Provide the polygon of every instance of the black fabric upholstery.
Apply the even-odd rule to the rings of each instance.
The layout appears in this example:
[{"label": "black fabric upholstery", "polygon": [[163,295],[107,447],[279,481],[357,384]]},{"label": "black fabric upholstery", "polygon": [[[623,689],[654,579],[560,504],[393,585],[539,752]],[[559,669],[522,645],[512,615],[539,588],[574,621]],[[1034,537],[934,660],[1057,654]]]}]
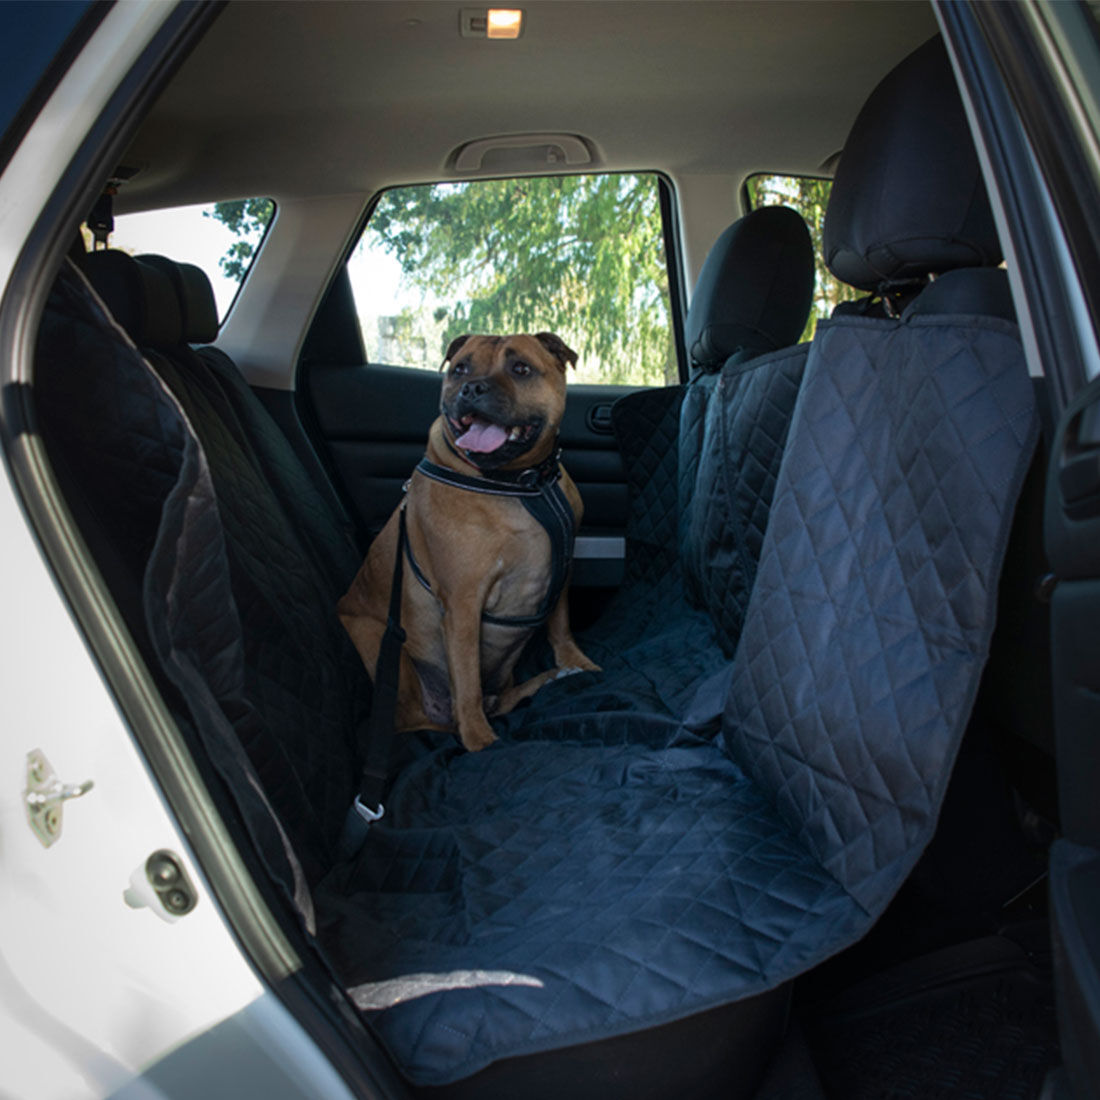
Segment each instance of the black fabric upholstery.
[{"label": "black fabric upholstery", "polygon": [[[196,350],[189,346],[217,328],[213,293],[205,273],[193,265],[179,264],[163,256],[146,255],[136,259],[120,252],[100,251],[86,256],[81,264],[88,278],[138,346],[152,347],[168,355],[174,367],[166,379],[182,399],[189,392],[203,392],[211,406],[200,417],[200,426],[208,421],[225,426],[257,472],[267,482],[302,543],[313,558],[333,603],[340,597],[362,561],[332,490],[308,473],[284,435],[227,356],[213,347]],[[156,342],[146,339],[150,329],[164,337]]]},{"label": "black fabric upholstery", "polygon": [[253,450],[260,466],[295,527],[311,550],[330,589],[338,597],[343,594],[361,564],[362,556],[355,543],[350,522],[318,463],[307,469],[292,447],[283,431],[253,392],[231,359],[215,347],[197,349],[197,357],[219,386],[233,410],[242,434]]},{"label": "black fabric upholstery", "polygon": [[81,256],[78,261],[80,267],[93,281],[93,286],[114,318],[125,330],[138,346],[163,347],[175,345],[181,340],[183,333],[182,315],[175,292],[168,274],[135,262],[128,254],[111,250],[100,250]]},{"label": "black fabric upholstery", "polygon": [[808,345],[800,345],[744,363],[732,363],[723,369],[707,407],[696,475],[688,492],[682,494],[682,550],[692,603],[707,610],[714,623],[721,648],[730,657],[736,649],[753,586],[778,474],[806,363]]},{"label": "black fabric upholstery", "polygon": [[733,354],[755,355],[781,348],[797,341],[808,317],[814,283],[813,246],[803,218],[791,208],[778,206],[760,208],[737,220],[722,233],[709,252],[699,276],[685,324],[685,339],[693,369],[716,372]]},{"label": "black fabric upholstery", "polygon": [[191,344],[207,344],[217,339],[219,329],[217,308],[211,284],[205,273],[195,265],[175,262],[165,257],[153,254],[146,254],[136,257],[141,264],[158,269],[167,275],[173,286],[180,306],[182,322],[182,340]]},{"label": "black fabric upholstery", "polygon": [[[853,318],[828,322],[810,348],[779,471],[737,651],[669,715],[576,705],[551,721],[538,704],[530,727],[473,757],[436,737],[402,767],[358,863],[327,880],[322,889],[356,901],[355,919],[335,908],[331,944],[355,982],[351,994],[410,1079],[427,1085],[460,1079],[499,1059],[663,1025],[680,1015],[756,995],[804,971],[864,935],[928,843],[989,646],[996,583],[1016,496],[1036,433],[1032,391],[1015,327],[997,319],[919,316],[908,321]],[[636,672],[657,684],[681,653],[668,647]]]},{"label": "black fabric upholstery", "polygon": [[857,118],[841,156],[827,210],[824,233],[824,256],[831,271],[841,280],[860,289],[875,291],[886,282],[900,282],[962,267],[996,265],[1001,260],[1001,250],[969,130],[945,48],[938,36],[906,59],[880,83]]},{"label": "black fabric upholstery", "polygon": [[[726,375],[744,376],[754,358],[797,341],[809,312],[814,280],[814,262],[808,230],[802,217],[787,207],[766,207],[748,214],[727,228],[708,252],[686,321],[686,336],[698,374],[690,384],[636,392],[618,400],[613,411],[613,426],[627,476],[629,499],[624,580],[616,599],[584,641],[605,652],[625,649],[659,629],[691,605],[703,606],[702,585],[715,592],[730,579],[723,575],[710,584],[703,580],[708,552],[695,545],[703,535],[695,498],[700,461],[705,453],[718,453],[729,405],[720,416],[707,418],[711,396],[727,384]],[[770,359],[761,361],[753,391],[735,412],[739,423],[729,429],[734,447],[761,429],[780,439],[779,453],[769,449],[768,463],[773,481],[785,431],[776,415],[779,405],[791,413],[798,382],[779,398],[771,390]],[[738,631],[732,622],[721,631],[730,652]],[[734,584],[735,598],[743,606],[748,588]],[[767,500],[756,508],[756,523],[762,529]],[[733,539],[741,540],[741,524],[735,521]]]},{"label": "black fabric upholstery", "polygon": [[[178,404],[75,269],[63,270],[49,297],[38,334],[34,386],[47,451],[80,528],[136,641],[183,732],[196,737],[215,778],[219,776],[271,879],[283,888],[309,928],[313,910],[296,850],[288,843],[279,814],[267,797],[257,771],[241,746],[260,743],[266,734],[245,690],[240,643],[242,628],[228,583],[224,534],[214,502],[208,464]],[[294,824],[294,835],[309,857],[309,821]],[[171,599],[150,605],[150,591],[170,593]]]},{"label": "black fabric upholstery", "polygon": [[[332,861],[358,771],[355,732],[367,709],[370,682],[335,614],[335,602],[348,577],[336,578],[334,563],[323,553],[320,532],[309,520],[323,509],[305,474],[292,475],[293,456],[284,440],[283,480],[279,480],[274,444],[261,459],[221,383],[198,354],[180,339],[180,328],[174,345],[145,349],[146,358],[182,408],[207,460],[227,549],[229,584],[240,620],[239,640],[247,705],[233,713],[233,726],[281,820],[292,823],[295,845],[308,878],[315,880]],[[123,254],[100,251],[85,258],[85,274],[98,293],[112,297],[123,317],[147,322],[160,308],[178,319],[181,313],[169,274]],[[256,402],[255,421],[267,415]]]},{"label": "black fabric upholstery", "polygon": [[966,268],[949,272],[936,279],[919,294],[904,311],[906,316],[947,313],[999,318],[1016,323],[1016,313],[1006,270],[999,268]]},{"label": "black fabric upholstery", "polygon": [[815,268],[808,231],[801,216],[786,207],[767,207],[739,219],[722,234],[709,253],[689,312],[688,331],[706,368],[687,385],[640,391],[620,399],[613,409],[613,424],[628,480],[629,501],[624,582],[599,621],[579,638],[588,653],[603,666],[600,676],[582,675],[548,685],[519,716],[501,725],[510,733],[527,736],[534,721],[553,720],[570,709],[680,713],[701,682],[716,672],[735,647],[753,579],[773,488],[806,357],[806,347],[767,352],[798,339],[809,313]]}]

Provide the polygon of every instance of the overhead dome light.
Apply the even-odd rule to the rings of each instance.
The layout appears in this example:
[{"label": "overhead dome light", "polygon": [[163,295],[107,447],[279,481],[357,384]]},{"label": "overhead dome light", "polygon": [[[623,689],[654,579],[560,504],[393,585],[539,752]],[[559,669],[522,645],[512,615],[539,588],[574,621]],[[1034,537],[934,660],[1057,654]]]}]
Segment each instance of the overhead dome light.
[{"label": "overhead dome light", "polygon": [[465,8],[460,10],[459,29],[463,37],[498,39],[515,39],[521,36],[523,30],[524,12],[520,9],[503,9]]},{"label": "overhead dome light", "polygon": [[492,39],[514,39],[519,37],[522,31],[523,21],[523,11],[519,9],[487,9],[487,38]]}]

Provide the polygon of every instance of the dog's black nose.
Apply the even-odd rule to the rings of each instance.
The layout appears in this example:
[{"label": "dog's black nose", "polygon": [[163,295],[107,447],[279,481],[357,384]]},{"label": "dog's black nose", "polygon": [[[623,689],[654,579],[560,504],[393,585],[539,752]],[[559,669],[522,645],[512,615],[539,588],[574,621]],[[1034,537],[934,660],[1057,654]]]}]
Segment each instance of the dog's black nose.
[{"label": "dog's black nose", "polygon": [[489,388],[488,383],[482,379],[473,379],[463,384],[460,393],[462,397],[471,399],[479,397],[486,393]]}]

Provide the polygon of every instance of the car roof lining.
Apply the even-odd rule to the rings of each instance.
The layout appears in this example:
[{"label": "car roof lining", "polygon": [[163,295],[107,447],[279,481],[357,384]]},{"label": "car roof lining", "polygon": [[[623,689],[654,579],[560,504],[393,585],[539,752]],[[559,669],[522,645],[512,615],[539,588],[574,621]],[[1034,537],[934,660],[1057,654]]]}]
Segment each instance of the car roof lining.
[{"label": "car roof lining", "polygon": [[493,136],[546,132],[580,135],[593,151],[594,167],[615,170],[658,169],[672,174],[744,175],[760,170],[814,173],[840,148],[859,104],[882,75],[937,28],[925,0],[821,0],[623,3],[617,0],[535,0],[526,4],[527,29],[517,42],[497,42],[459,37],[459,3],[412,0],[376,3],[293,4],[252,0],[228,4],[141,126],[124,160],[139,171],[121,191],[117,209],[127,211],[259,194],[287,197],[375,191],[387,185],[471,177],[453,170],[453,153],[460,144]]}]

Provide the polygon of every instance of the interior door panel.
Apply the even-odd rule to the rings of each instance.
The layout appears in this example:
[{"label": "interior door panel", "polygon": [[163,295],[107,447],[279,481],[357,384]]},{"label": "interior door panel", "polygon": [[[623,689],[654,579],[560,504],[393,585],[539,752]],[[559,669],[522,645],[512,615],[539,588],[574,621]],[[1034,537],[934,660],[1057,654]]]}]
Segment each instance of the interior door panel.
[{"label": "interior door panel", "polygon": [[[372,365],[311,366],[307,373],[307,384],[315,428],[366,541],[376,535],[400,499],[401,488],[423,453],[429,427],[438,414],[441,375],[413,368]],[[627,492],[623,466],[610,425],[610,409],[615,400],[632,390],[623,386],[570,385],[561,434],[564,464],[580,490],[586,509],[575,552],[574,585],[607,587],[618,584],[622,576],[623,538],[627,512]]]},{"label": "interior door panel", "polygon": [[1100,799],[1100,584],[1100,379],[1094,379],[1068,407],[1059,425],[1048,479],[1045,524],[1046,547],[1057,583],[1051,602],[1052,643],[1060,809],[1063,835],[1052,848],[1050,893],[1061,1037],[1066,1066],[1078,1096],[1098,1096],[1100,1087]]}]

